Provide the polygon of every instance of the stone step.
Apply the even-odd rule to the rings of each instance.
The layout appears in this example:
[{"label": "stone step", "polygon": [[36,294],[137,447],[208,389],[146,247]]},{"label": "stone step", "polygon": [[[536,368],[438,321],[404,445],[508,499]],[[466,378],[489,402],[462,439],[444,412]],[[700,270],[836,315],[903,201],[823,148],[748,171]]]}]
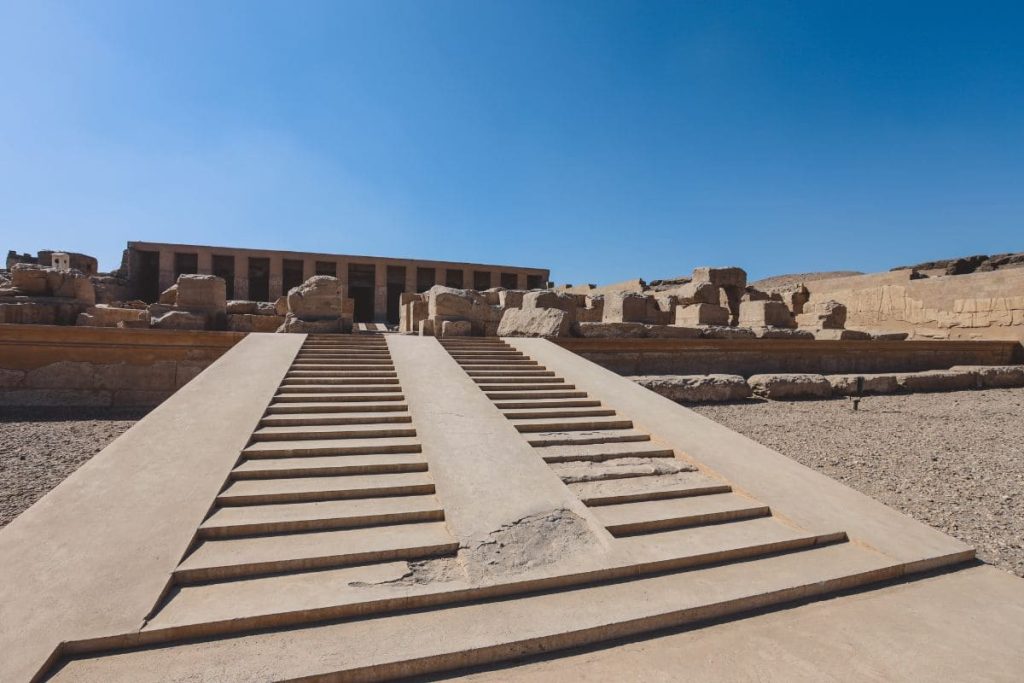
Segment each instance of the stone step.
[{"label": "stone step", "polygon": [[497,361],[516,360],[531,360],[523,354],[512,352],[461,352],[463,353],[452,352],[450,355],[458,362],[469,360],[493,360]]},{"label": "stone step", "polygon": [[611,430],[630,429],[634,426],[631,420],[620,417],[560,417],[541,420],[536,419],[524,420],[510,420],[520,433],[524,433],[560,431],[601,430]]},{"label": "stone step", "polygon": [[[305,610],[328,623],[201,642],[186,642],[163,648],[144,648],[72,660],[62,668],[55,680],[86,683],[122,680],[145,683],[169,680],[203,680],[216,664],[219,676],[225,680],[281,680],[327,678],[334,680],[378,680],[431,675],[559,651],[730,616],[753,610],[827,595],[899,576],[899,568],[882,555],[849,543],[838,543],[741,562],[723,564],[549,592],[540,592],[498,601],[481,601],[365,619],[346,619],[338,615],[357,616],[357,607]],[[224,605],[231,606],[232,598],[217,600],[188,592],[187,602],[196,606],[188,612],[182,607],[162,621],[157,614],[152,627],[168,629],[173,615],[181,619],[209,605],[210,613],[225,616]],[[251,596],[275,594],[252,580],[247,595],[239,591],[235,605],[255,604]],[[332,571],[323,578],[339,588],[363,580],[354,573],[339,575]],[[320,595],[300,589],[294,592],[314,604]],[[250,619],[249,624],[286,622],[285,618]],[[381,643],[401,643],[401,647],[383,648]],[[243,581],[226,585],[241,588]]]},{"label": "stone step", "polygon": [[379,453],[421,453],[421,444],[416,437],[388,437],[386,438],[359,438],[257,442],[243,449],[242,454],[248,458],[270,457],[296,457],[330,455],[355,455]]},{"label": "stone step", "polygon": [[232,482],[217,498],[217,505],[224,506],[257,505],[350,499],[434,494],[434,484],[428,475],[418,472],[365,475],[242,480]]},{"label": "stone step", "polygon": [[596,430],[576,432],[558,431],[532,433],[526,436],[527,440],[532,446],[539,447],[575,445],[585,445],[611,443],[649,441],[651,437],[645,433],[635,431],[631,429],[621,429],[619,430]]},{"label": "stone step", "polygon": [[588,398],[587,393],[582,391],[507,391],[503,392],[487,392],[486,395],[495,402],[516,399],[547,399],[570,398]]},{"label": "stone step", "polygon": [[388,385],[384,384],[335,385],[330,384],[292,385],[282,384],[278,390],[279,394],[312,393],[322,393],[332,391],[351,393],[378,392],[378,393],[401,392],[401,387],[397,384]]},{"label": "stone step", "polygon": [[340,403],[357,402],[394,401],[398,402],[406,400],[402,393],[356,393],[322,392],[315,394],[298,393],[278,394],[274,396],[272,405],[287,403],[309,403],[320,402],[342,404]]},{"label": "stone step", "polygon": [[517,370],[493,371],[467,370],[466,374],[473,378],[482,377],[554,377],[554,371],[535,369],[527,369],[525,370]]},{"label": "stone step", "polygon": [[319,375],[317,376],[286,376],[281,385],[282,387],[289,386],[309,385],[334,386],[361,385],[367,386],[386,385],[399,385],[398,377],[382,377],[378,376],[362,377],[335,377]]},{"label": "stone step", "polygon": [[571,390],[576,389],[575,385],[566,383],[560,377],[557,381],[549,383],[522,383],[478,384],[479,388],[485,392],[519,391],[517,392],[530,391],[538,391]]},{"label": "stone step", "polygon": [[595,517],[615,536],[625,536],[695,526],[714,524],[758,517],[768,517],[771,513],[769,507],[733,493],[720,493],[707,495],[608,505],[594,508]]},{"label": "stone step", "polygon": [[382,355],[378,356],[360,356],[348,354],[309,354],[299,353],[295,359],[295,363],[308,363],[312,362],[341,364],[344,363],[356,363],[368,366],[388,366],[392,365],[392,360],[387,356]]},{"label": "stone step", "polygon": [[199,528],[200,539],[229,538],[260,534],[285,533],[343,528],[354,528],[444,520],[444,512],[434,495],[413,495],[381,498],[370,498],[299,503],[242,506],[218,508]]},{"label": "stone step", "polygon": [[291,370],[285,375],[286,379],[294,377],[342,377],[361,378],[384,377],[397,377],[397,373],[392,370],[336,370],[323,369],[319,370]]},{"label": "stone step", "polygon": [[597,407],[602,405],[600,400],[587,398],[582,399],[544,399],[522,400],[513,400],[501,401],[494,403],[499,410],[527,409],[565,408],[572,407]]},{"label": "stone step", "polygon": [[252,442],[278,442],[282,441],[338,439],[367,439],[391,437],[412,437],[417,435],[414,427],[403,425],[360,425],[330,425],[312,426],[306,425],[261,427],[252,434]]},{"label": "stone step", "polygon": [[350,403],[310,402],[272,403],[266,411],[267,415],[286,415],[344,413],[361,413],[372,414],[382,412],[403,412],[408,410],[408,406],[399,400],[388,403],[376,403],[360,402]]},{"label": "stone step", "polygon": [[173,574],[175,582],[182,584],[256,576],[281,572],[400,560],[419,559],[454,553],[459,548],[442,523],[431,522],[386,526],[364,529],[347,529],[257,537],[205,541],[177,567]]},{"label": "stone step", "polygon": [[505,360],[481,359],[468,359],[457,362],[464,369],[504,368],[511,369],[533,367],[538,367],[539,365],[536,361],[529,359],[509,359]]},{"label": "stone step", "polygon": [[315,456],[299,458],[262,458],[247,460],[235,467],[230,476],[232,480],[273,479],[299,477],[315,477],[416,472],[428,471],[427,463],[417,454],[392,454],[347,455],[335,456]]},{"label": "stone step", "polygon": [[477,374],[469,375],[479,384],[515,385],[526,384],[562,384],[566,381],[561,377],[556,377],[552,375],[529,375],[525,376],[507,375],[483,374]]},{"label": "stone step", "polygon": [[411,416],[407,413],[391,411],[369,412],[354,413],[350,412],[308,412],[289,414],[271,414],[261,419],[260,425],[264,427],[283,426],[315,426],[357,424],[411,423]]},{"label": "stone step", "polygon": [[297,361],[291,366],[290,370],[348,370],[352,371],[365,370],[377,370],[389,372],[395,372],[393,364],[380,364],[368,365],[363,363],[351,361],[317,362],[307,362]]},{"label": "stone step", "polygon": [[622,442],[581,445],[564,445],[543,447],[539,452],[543,459],[550,464],[566,462],[597,462],[622,458],[638,457],[645,458],[675,458],[673,449],[656,445],[648,441],[642,442]]},{"label": "stone step", "polygon": [[302,348],[341,348],[364,349],[388,349],[387,345],[385,341],[363,342],[352,342],[341,340],[337,341],[331,340],[315,340],[305,342]]},{"label": "stone step", "polygon": [[558,408],[507,410],[502,412],[509,420],[542,420],[551,418],[576,417],[599,417],[612,416],[616,414],[614,410],[609,408],[596,407],[592,408]]},{"label": "stone step", "polygon": [[568,488],[579,497],[582,502],[590,507],[647,501],[726,493],[733,489],[726,483],[697,472],[682,472],[674,474],[604,480],[567,484]]}]

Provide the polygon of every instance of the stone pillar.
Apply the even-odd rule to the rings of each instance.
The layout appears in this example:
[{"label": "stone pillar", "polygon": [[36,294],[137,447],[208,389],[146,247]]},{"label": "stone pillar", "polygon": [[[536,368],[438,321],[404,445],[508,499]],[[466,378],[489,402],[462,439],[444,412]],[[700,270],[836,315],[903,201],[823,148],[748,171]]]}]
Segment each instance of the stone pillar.
[{"label": "stone pillar", "polygon": [[269,297],[272,302],[284,294],[283,289],[283,261],[280,255],[269,255]]},{"label": "stone pillar", "polygon": [[375,265],[374,290],[374,322],[385,322],[387,317],[387,265],[379,260]]},{"label": "stone pillar", "polygon": [[159,249],[159,288],[162,293],[175,283],[174,272],[174,251],[167,249]]},{"label": "stone pillar", "polygon": [[303,265],[304,281],[316,275],[316,263],[318,259],[314,257],[305,257]]},{"label": "stone pillar", "polygon": [[517,272],[517,289],[524,290],[526,289],[527,281],[527,275],[523,272]]},{"label": "stone pillar", "polygon": [[416,265],[410,264],[406,264],[406,272],[404,292],[407,294],[415,293],[417,290],[417,275],[418,269]]},{"label": "stone pillar", "polygon": [[474,289],[474,269],[463,269],[463,288],[470,290]]},{"label": "stone pillar", "polygon": [[205,249],[197,251],[197,274],[213,274],[212,251]]},{"label": "stone pillar", "polygon": [[[238,300],[248,300],[249,294],[248,267],[248,257],[236,257],[236,262],[234,282],[234,298]],[[243,268],[239,268],[239,262],[243,262]]]},{"label": "stone pillar", "polygon": [[348,267],[348,261],[340,259],[336,263],[337,275],[342,287],[343,297],[350,298],[351,294],[349,290]]}]

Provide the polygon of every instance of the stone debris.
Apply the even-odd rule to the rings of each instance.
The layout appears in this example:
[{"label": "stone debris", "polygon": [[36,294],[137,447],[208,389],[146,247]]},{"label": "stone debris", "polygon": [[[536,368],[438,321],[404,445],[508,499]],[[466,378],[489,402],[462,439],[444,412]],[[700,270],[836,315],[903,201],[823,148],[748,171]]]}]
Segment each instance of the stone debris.
[{"label": "stone debris", "polygon": [[828,398],[831,394],[831,384],[824,376],[815,374],[793,373],[779,373],[775,374],[760,374],[749,377],[747,381],[755,395],[761,396],[772,399],[789,399]]},{"label": "stone debris", "polygon": [[796,316],[796,322],[799,327],[818,329],[828,329],[839,330],[845,327],[847,315],[847,309],[845,305],[833,300],[827,300],[822,302],[812,302],[804,305],[802,313]]},{"label": "stone debris", "polygon": [[635,382],[665,397],[678,402],[717,402],[742,400],[751,396],[751,388],[741,375],[711,374],[709,375],[654,375],[629,377]]},{"label": "stone debris", "polygon": [[567,313],[560,309],[508,309],[503,315],[497,330],[497,336],[543,337],[552,338],[569,336],[570,328],[570,319]]},{"label": "stone debris", "polygon": [[977,374],[979,388],[1007,388],[1024,386],[1024,365],[1006,365],[1004,366],[954,366],[950,368],[950,372],[965,372]]},{"label": "stone debris", "polygon": [[696,471],[694,466],[675,458],[652,458],[629,457],[596,461],[555,463],[551,464],[551,468],[566,484],[671,474]]}]

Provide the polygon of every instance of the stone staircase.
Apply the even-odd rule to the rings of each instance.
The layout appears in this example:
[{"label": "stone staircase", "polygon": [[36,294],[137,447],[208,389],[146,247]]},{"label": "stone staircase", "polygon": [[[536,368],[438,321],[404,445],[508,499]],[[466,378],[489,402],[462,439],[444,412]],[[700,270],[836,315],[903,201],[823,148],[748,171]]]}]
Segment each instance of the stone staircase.
[{"label": "stone staircase", "polygon": [[[500,339],[446,339],[359,334],[309,337],[301,346],[170,582],[139,631],[67,643],[53,681],[117,681],[382,680],[434,674],[591,644],[817,596],[900,576],[911,563],[876,538],[851,543],[842,511],[809,520],[797,504],[780,512],[778,495],[769,504],[750,491],[752,478],[740,485],[682,448],[662,430],[638,427],[642,411],[613,408],[615,392],[665,401],[622,378],[601,375],[613,392],[600,398],[578,387],[603,371],[581,359],[571,374],[548,368],[532,356]],[[928,566],[960,561],[968,555],[939,534],[907,520],[909,537],[923,536]],[[788,470],[781,475],[796,494],[817,495]],[[869,527],[888,529],[905,518],[888,510]],[[651,404],[672,419],[689,419],[677,405]],[[831,481],[838,502],[849,491]],[[721,449],[737,448],[722,437]]]}]

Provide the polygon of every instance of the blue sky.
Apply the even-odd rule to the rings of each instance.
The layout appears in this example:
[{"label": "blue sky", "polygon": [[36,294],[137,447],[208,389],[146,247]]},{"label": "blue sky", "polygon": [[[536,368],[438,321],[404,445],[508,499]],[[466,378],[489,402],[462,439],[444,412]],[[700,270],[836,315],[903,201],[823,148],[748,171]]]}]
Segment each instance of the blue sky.
[{"label": "blue sky", "polygon": [[556,282],[600,282],[681,275],[698,265],[742,265],[753,276],[832,269],[876,270],[941,257],[1024,249],[1024,4],[977,2],[464,2],[375,0],[371,2],[53,2],[0,0],[0,249],[60,248],[96,254],[103,268],[114,268],[127,239],[445,259],[549,267]]}]

